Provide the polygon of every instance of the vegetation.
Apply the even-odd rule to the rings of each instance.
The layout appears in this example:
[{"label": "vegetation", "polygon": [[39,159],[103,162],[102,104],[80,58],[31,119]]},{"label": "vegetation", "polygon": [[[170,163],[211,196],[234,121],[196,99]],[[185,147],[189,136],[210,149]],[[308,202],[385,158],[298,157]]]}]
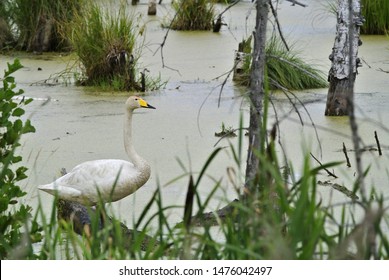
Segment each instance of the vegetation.
[{"label": "vegetation", "polygon": [[9,5],[8,1],[1,1],[0,4],[0,50],[1,50],[7,46],[12,45],[15,41],[13,35],[11,31],[10,20],[8,16],[9,12]]},{"label": "vegetation", "polygon": [[8,64],[8,70],[5,71],[4,78],[0,79],[2,83],[0,90],[0,259],[13,258],[24,258],[32,252],[31,244],[40,239],[38,223],[34,222],[28,229],[27,220],[31,215],[32,209],[29,205],[20,202],[20,198],[26,195],[17,183],[26,178],[26,174],[27,168],[20,165],[22,158],[16,154],[16,148],[20,145],[19,140],[22,135],[28,133],[35,132],[35,128],[31,124],[29,120],[23,122],[21,119],[25,112],[22,107],[33,101],[30,99],[21,99],[16,102],[15,97],[19,97],[24,92],[21,90],[15,91],[16,84],[14,78],[10,75],[22,67],[19,61],[15,60],[14,64]]},{"label": "vegetation", "polygon": [[[242,126],[238,130],[237,147],[232,144],[227,149],[237,165],[229,170],[230,180],[236,188],[238,199],[216,213],[204,213],[214,195],[224,181],[218,178],[205,197],[198,192],[208,169],[224,148],[218,148],[209,156],[200,172],[195,176],[189,171],[170,182],[175,183],[184,177],[188,179],[187,196],[184,206],[165,206],[160,185],[131,226],[134,230],[128,235],[123,229],[123,225],[114,217],[101,228],[100,215],[91,215],[90,229],[78,236],[72,223],[61,219],[57,222],[58,200],[53,203],[52,211],[48,217],[39,206],[30,225],[22,235],[21,228],[27,224],[26,220],[31,214],[31,208],[22,204],[17,208],[19,198],[25,195],[15,183],[25,177],[25,167],[12,171],[10,167],[21,160],[14,152],[21,134],[35,131],[30,123],[18,119],[25,111],[11,99],[22,92],[14,93],[15,84],[10,74],[21,66],[17,63],[10,66],[3,80],[4,85],[0,92],[1,100],[2,147],[1,180],[1,241],[0,246],[2,258],[65,259],[371,259],[389,259],[389,241],[384,227],[388,220],[388,213],[383,204],[383,197],[372,190],[368,200],[362,195],[345,196],[344,204],[326,205],[318,198],[317,174],[340,164],[335,162],[312,167],[308,155],[304,160],[301,178],[294,178],[293,167],[288,164],[286,169],[281,167],[276,150],[276,127],[271,127],[271,134],[262,133],[264,145],[254,152],[260,161],[261,171],[256,183],[259,191],[244,197],[239,190],[244,179],[241,173],[244,155]],[[169,223],[169,211],[173,209],[182,212],[183,222],[176,225]],[[41,221],[43,236],[40,249],[32,254],[32,244],[41,238],[37,221]],[[266,122],[269,102],[266,94],[264,102],[264,131],[267,131]],[[365,214],[360,221],[354,216],[355,208],[359,208]],[[360,191],[357,183],[351,193],[358,195]],[[25,105],[30,101],[24,100],[21,104]],[[103,208],[97,211],[107,212]],[[215,225],[218,231],[215,235]]]},{"label": "vegetation", "polygon": [[[299,57],[298,53],[292,49],[288,51],[280,40],[273,36],[267,41],[266,52],[266,64],[267,78],[271,88],[277,89],[299,90],[313,88],[325,88],[328,84],[324,78],[324,74],[309,64],[303,61],[303,59]],[[249,85],[249,75],[251,67],[251,56],[249,55],[251,52],[251,35],[247,40],[243,40],[240,48],[242,52],[248,54],[243,59],[243,75],[239,75],[239,77],[236,81],[241,84],[245,85]]]},{"label": "vegetation", "polygon": [[74,49],[81,63],[82,74],[79,78],[79,83],[83,85],[94,86],[99,86],[105,88],[113,88],[117,90],[138,90],[145,91],[147,84],[145,71],[138,73],[137,65],[140,55],[140,51],[137,47],[137,40],[140,35],[136,24],[134,15],[128,13],[125,5],[121,5],[117,14],[109,11],[93,2],[88,2],[83,12],[76,15],[74,20],[68,26],[67,33]]},{"label": "vegetation", "polygon": [[[160,185],[131,226],[134,230],[130,237],[123,233],[123,226],[115,217],[101,225],[100,215],[93,215],[90,208],[90,227],[82,228],[80,237],[76,232],[73,223],[57,218],[57,211],[61,211],[60,201],[55,200],[49,217],[39,206],[31,222],[26,221],[31,215],[31,207],[20,204],[19,199],[25,195],[17,183],[26,177],[24,167],[13,168],[22,160],[15,153],[21,134],[35,131],[29,121],[23,122],[20,118],[24,113],[22,107],[31,101],[21,99],[18,104],[14,98],[21,95],[22,91],[15,92],[14,79],[10,75],[22,66],[17,61],[6,71],[0,91],[0,150],[1,154],[0,173],[1,192],[0,201],[0,248],[1,258],[74,259],[373,259],[389,259],[389,242],[386,228],[389,223],[388,209],[384,207],[384,198],[373,190],[365,196],[357,182],[342,204],[326,205],[318,197],[317,174],[340,164],[335,162],[321,164],[317,167],[311,166],[308,154],[304,159],[301,177],[295,179],[293,169],[285,155],[281,155],[285,168],[280,163],[276,133],[278,124],[268,127],[269,92],[265,90],[259,147],[253,150],[253,154],[260,162],[253,190],[249,196],[241,191],[245,178],[241,171],[244,162],[243,133],[242,120],[236,146],[232,144],[226,148],[217,148],[208,157],[199,173],[195,175],[185,169],[185,173],[171,181],[175,183],[184,177],[188,180],[185,205],[165,206]],[[119,20],[110,14],[102,12],[97,6],[92,5],[83,16],[77,15],[74,21],[80,25],[69,31],[85,71],[85,84],[99,84],[104,83],[126,87],[136,81],[136,32],[132,20],[122,9],[118,12]],[[320,74],[305,66],[294,56],[286,58],[282,52],[276,52],[283,46],[271,40],[266,61],[277,66],[267,65],[268,81],[265,85],[290,88],[312,83],[305,81]],[[214,186],[208,186],[209,192],[205,197],[198,191],[204,180],[207,171],[222,150],[228,152],[235,161],[235,166],[228,169],[229,179],[236,188],[237,199],[216,213],[204,213],[213,197],[224,181],[220,179],[214,179]],[[169,211],[173,209],[182,212],[183,221],[175,226],[169,222]],[[32,244],[41,238],[37,220],[42,222],[43,238],[37,253],[32,254]],[[281,72],[286,65],[291,67],[288,71],[301,71],[296,75]],[[252,45],[248,44],[243,49],[250,54]],[[355,209],[360,210],[362,218],[354,216]],[[290,80],[297,80],[296,85],[289,84]],[[100,210],[104,217],[106,212],[103,206]],[[309,76],[301,81],[301,75]],[[249,62],[245,67],[251,68]],[[281,61],[284,65],[275,64]]]},{"label": "vegetation", "polygon": [[83,1],[73,0],[62,0],[58,1],[42,0],[4,0],[0,6],[0,19],[3,19],[3,25],[6,23],[12,32],[14,41],[7,40],[2,47],[12,48],[16,47],[21,50],[40,52],[45,51],[58,51],[69,50],[69,45],[65,37],[63,37],[61,31],[63,24],[71,21],[74,15],[74,11],[79,10],[82,5]]},{"label": "vegetation", "polygon": [[[324,205],[318,197],[317,175],[326,169],[332,168],[340,164],[335,162],[312,167],[308,156],[305,158],[301,178],[294,178],[291,165],[285,173],[278,162],[273,134],[261,151],[255,151],[261,162],[261,175],[258,179],[258,185],[263,191],[248,196],[245,201],[237,200],[228,205],[228,212],[204,213],[216,191],[223,183],[222,179],[216,180],[207,197],[203,197],[198,191],[207,171],[223,148],[217,148],[209,157],[197,177],[187,172],[188,185],[185,206],[164,206],[163,197],[160,186],[154,193],[140,214],[130,227],[135,228],[130,237],[123,233],[121,222],[114,218],[99,230],[100,215],[91,215],[90,233],[84,232],[81,238],[74,232],[72,224],[61,220],[57,228],[56,214],[57,206],[53,204],[53,211],[48,219],[39,208],[38,213],[44,222],[45,234],[43,244],[38,257],[42,259],[57,259],[59,250],[65,259],[371,259],[389,259],[388,237],[385,232],[384,224],[388,221],[388,214],[383,205],[383,199],[375,194],[375,200],[357,200],[345,197],[345,202],[336,206]],[[236,165],[231,174],[236,174],[233,185],[240,186],[243,179],[239,177],[242,162],[243,150],[242,144],[243,130],[239,132],[237,147],[230,145],[229,152],[235,157]],[[183,222],[176,225],[169,223],[169,211],[173,209],[182,212]],[[366,215],[359,223],[354,215],[355,208],[366,209]],[[215,235],[215,225],[219,231]],[[352,193],[359,192],[357,187]],[[237,197],[241,196],[237,188]]]},{"label": "vegetation", "polygon": [[361,27],[361,34],[388,34],[389,28],[389,1],[385,0],[361,0],[362,8],[362,13],[365,20],[364,24]]},{"label": "vegetation", "polygon": [[[389,2],[386,0],[361,0],[361,4],[362,14],[365,20],[361,28],[361,34],[372,35],[383,35],[388,34],[389,28]],[[332,14],[336,15],[338,7],[337,6],[337,1],[332,0],[328,0],[325,6]]]},{"label": "vegetation", "polygon": [[215,17],[215,13],[213,4],[208,0],[179,0],[173,2],[172,6],[176,12],[176,13],[170,25],[173,30],[211,30],[212,28],[213,21]]}]

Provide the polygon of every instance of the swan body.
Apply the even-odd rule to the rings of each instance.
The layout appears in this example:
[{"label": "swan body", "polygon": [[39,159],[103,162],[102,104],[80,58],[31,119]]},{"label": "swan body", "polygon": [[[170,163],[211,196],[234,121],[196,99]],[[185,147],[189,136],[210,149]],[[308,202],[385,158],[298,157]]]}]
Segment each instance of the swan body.
[{"label": "swan body", "polygon": [[150,176],[150,167],[148,163],[137,154],[132,144],[132,115],[134,110],[138,108],[147,108],[156,109],[139,97],[133,96],[127,99],[126,104],[126,111],[124,125],[124,145],[130,161],[115,159],[105,159],[89,161],[80,164],[75,167],[68,173],[49,184],[37,186],[39,189],[65,200],[74,201],[86,205],[96,205],[99,201],[106,202],[113,202],[121,199],[133,193],[147,182]]}]

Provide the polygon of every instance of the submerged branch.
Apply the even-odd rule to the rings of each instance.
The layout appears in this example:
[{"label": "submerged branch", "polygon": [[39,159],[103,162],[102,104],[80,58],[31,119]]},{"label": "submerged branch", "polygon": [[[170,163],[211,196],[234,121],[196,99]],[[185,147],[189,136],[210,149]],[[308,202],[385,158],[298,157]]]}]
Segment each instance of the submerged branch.
[{"label": "submerged branch", "polygon": [[292,2],[293,7],[294,5],[298,5],[302,7],[307,7],[307,5],[302,3],[295,0],[287,0],[285,1]]},{"label": "submerged branch", "polygon": [[[90,235],[93,219],[99,219],[102,217],[97,217],[98,211],[92,208],[88,208],[80,203],[58,199],[57,206],[58,211],[57,215],[58,221],[63,220],[71,224],[74,232],[80,235]],[[143,238],[140,247],[144,251],[152,246],[154,247],[158,245],[158,241],[141,231],[130,229],[122,223],[120,223],[120,234],[123,243],[126,248],[130,248],[136,238],[140,236]],[[107,217],[102,221],[100,219],[98,229],[101,230],[105,227],[112,226],[115,221],[112,217]],[[113,226],[111,236],[113,239],[116,235],[114,227]],[[64,176],[66,174],[66,170],[62,168],[61,172]]]}]

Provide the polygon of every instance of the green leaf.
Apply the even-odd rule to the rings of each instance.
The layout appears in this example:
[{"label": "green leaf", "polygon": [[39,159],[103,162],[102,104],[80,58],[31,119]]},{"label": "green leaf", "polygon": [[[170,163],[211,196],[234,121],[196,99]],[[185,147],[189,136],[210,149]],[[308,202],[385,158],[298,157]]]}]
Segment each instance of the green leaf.
[{"label": "green leaf", "polygon": [[25,112],[25,110],[21,108],[17,108],[13,111],[12,116],[18,117],[22,116]]},{"label": "green leaf", "polygon": [[4,77],[8,77],[11,74],[24,67],[23,66],[22,64],[21,64],[19,59],[15,59],[13,64],[7,63],[8,69],[9,70],[5,70],[5,74]]},{"label": "green leaf", "polygon": [[29,120],[30,119],[26,120],[22,133],[24,134],[29,133],[35,133],[36,131],[35,127],[31,125],[31,121]]}]

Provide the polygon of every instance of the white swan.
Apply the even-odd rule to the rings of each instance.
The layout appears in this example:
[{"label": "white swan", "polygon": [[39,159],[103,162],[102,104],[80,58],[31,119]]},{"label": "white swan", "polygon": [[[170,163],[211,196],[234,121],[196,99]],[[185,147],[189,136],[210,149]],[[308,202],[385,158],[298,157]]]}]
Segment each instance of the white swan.
[{"label": "white swan", "polygon": [[150,166],[144,159],[137,154],[133,146],[132,139],[132,119],[133,111],[138,108],[147,108],[156,109],[140,97],[132,96],[127,99],[126,104],[124,127],[124,145],[130,161],[115,159],[104,159],[85,162],[78,165],[68,173],[49,184],[37,186],[39,189],[53,195],[57,195],[61,199],[78,202],[84,205],[95,205],[100,201],[104,203],[116,201],[121,199],[133,193],[147,182],[150,176]]}]

